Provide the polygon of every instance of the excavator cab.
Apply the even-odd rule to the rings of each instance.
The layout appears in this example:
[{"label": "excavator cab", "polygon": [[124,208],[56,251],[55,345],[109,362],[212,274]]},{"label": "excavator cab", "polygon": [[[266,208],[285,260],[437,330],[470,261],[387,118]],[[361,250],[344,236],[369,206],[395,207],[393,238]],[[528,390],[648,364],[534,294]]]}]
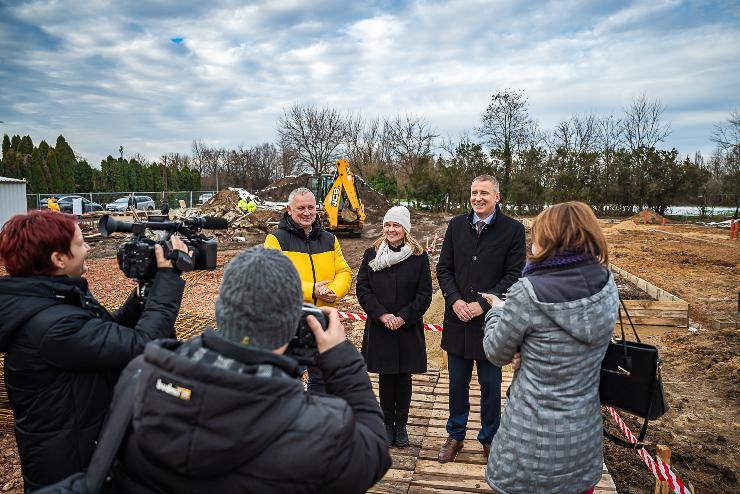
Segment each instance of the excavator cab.
[{"label": "excavator cab", "polygon": [[331,174],[323,174],[309,179],[308,188],[313,191],[319,203],[319,214],[325,229],[335,232],[344,232],[352,236],[360,236],[364,225],[365,218],[364,207],[361,201],[354,174],[351,170],[347,160],[338,160],[335,164],[335,171]]}]

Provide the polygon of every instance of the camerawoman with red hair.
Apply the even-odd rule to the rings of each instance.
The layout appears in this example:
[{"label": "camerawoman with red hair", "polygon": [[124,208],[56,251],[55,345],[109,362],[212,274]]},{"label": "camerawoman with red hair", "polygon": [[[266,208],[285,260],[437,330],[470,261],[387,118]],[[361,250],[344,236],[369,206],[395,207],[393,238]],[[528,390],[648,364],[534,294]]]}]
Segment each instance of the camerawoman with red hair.
[{"label": "camerawoman with red hair", "polygon": [[[146,300],[141,299],[135,290],[118,310],[111,314],[90,293],[84,274],[89,247],[73,217],[39,210],[15,216],[0,229],[0,262],[10,274],[0,278],[0,351],[5,353],[5,383],[15,422],[15,433],[22,466],[26,492],[57,481],[87,468],[120,371],[154,339],[174,336],[174,326],[184,290],[184,282],[165,257],[160,246],[155,247],[158,270]],[[187,251],[183,240],[173,236],[171,240],[175,249]]]}]

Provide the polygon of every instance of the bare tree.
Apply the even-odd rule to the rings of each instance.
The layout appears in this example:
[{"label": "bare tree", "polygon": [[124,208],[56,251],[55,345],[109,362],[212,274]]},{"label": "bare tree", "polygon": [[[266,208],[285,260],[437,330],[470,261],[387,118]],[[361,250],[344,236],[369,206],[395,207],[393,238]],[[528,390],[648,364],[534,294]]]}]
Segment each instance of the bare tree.
[{"label": "bare tree", "polygon": [[128,157],[129,161],[135,161],[143,166],[149,166],[151,162],[150,161],[147,156],[143,155],[142,153],[136,152]]},{"label": "bare tree", "polygon": [[251,171],[250,175],[251,179],[250,188],[254,190],[261,189],[277,178],[276,171],[279,167],[280,157],[277,146],[270,143],[264,143],[250,149],[249,155],[250,167]]},{"label": "bare tree", "polygon": [[218,189],[220,185],[219,182],[219,171],[225,163],[227,156],[226,150],[211,147],[207,145],[201,140],[194,140],[192,144],[192,166],[201,173],[204,178],[203,185],[212,188]]},{"label": "bare tree", "polygon": [[587,152],[591,152],[596,149],[598,140],[598,123],[596,117],[590,113],[585,115],[574,115],[568,120],[563,120],[558,124],[553,132],[550,144],[553,149],[561,148],[569,152],[579,155]]},{"label": "bare tree", "polygon": [[484,140],[496,153],[503,162],[503,177],[500,177],[502,189],[507,191],[512,171],[514,155],[530,143],[532,136],[532,121],[529,115],[527,100],[523,92],[509,89],[505,89],[494,94],[490,103],[482,116],[482,125],[478,130],[479,134]]},{"label": "bare tree", "polygon": [[313,170],[315,174],[321,173],[326,165],[338,156],[338,150],[344,142],[347,131],[345,120],[337,110],[327,107],[320,108],[310,105],[301,105],[297,104],[286,111],[279,121],[277,130],[280,138],[296,152],[296,159]]},{"label": "bare tree", "polygon": [[736,110],[731,112],[729,117],[726,123],[716,125],[712,135],[711,140],[717,144],[719,148],[729,155],[734,156],[735,161],[740,159],[740,111]]},{"label": "bare tree", "polygon": [[387,157],[386,141],[383,134],[383,127],[379,118],[374,119],[366,124],[361,116],[347,118],[347,154],[351,165],[358,175],[367,178],[375,172],[377,168],[384,165]]},{"label": "bare tree", "polygon": [[284,139],[280,138],[278,145],[278,161],[276,164],[275,177],[279,178],[293,175],[299,171],[302,165],[297,161],[297,153]]},{"label": "bare tree", "polygon": [[402,117],[398,116],[391,120],[386,120],[383,125],[383,133],[385,142],[388,147],[390,158],[396,162],[401,172],[405,174],[407,178],[413,177],[421,168],[426,166],[432,155],[431,151],[434,141],[438,136],[431,127],[427,120],[408,114]]},{"label": "bare tree", "polygon": [[665,108],[658,100],[648,101],[644,93],[634,99],[630,105],[624,109],[624,117],[621,121],[621,127],[622,135],[629,148],[633,151],[650,148],[663,141],[670,133],[670,125],[661,121]]}]

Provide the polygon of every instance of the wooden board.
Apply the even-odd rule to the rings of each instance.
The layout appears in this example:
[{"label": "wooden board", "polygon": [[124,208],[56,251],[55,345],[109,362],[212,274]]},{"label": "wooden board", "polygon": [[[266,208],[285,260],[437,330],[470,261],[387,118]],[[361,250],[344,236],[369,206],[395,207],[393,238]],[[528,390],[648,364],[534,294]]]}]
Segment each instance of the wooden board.
[{"label": "wooden board", "polygon": [[[447,438],[446,425],[448,410],[449,381],[447,372],[443,370],[433,387],[433,393],[416,403],[433,406],[420,413],[412,407],[408,429],[413,447],[403,449],[391,448],[393,463],[392,469],[379,483],[368,491],[373,493],[458,494],[466,492],[492,493],[484,477],[487,460],[480,444],[475,438],[474,432],[480,427],[480,391],[475,374],[471,382],[471,410],[468,423],[469,429],[468,439],[453,463],[440,464],[437,459],[439,449]],[[604,466],[603,478],[594,491],[599,494],[616,493],[614,484]],[[505,394],[513,376],[510,369],[504,369],[502,380],[502,406],[506,404]],[[431,386],[424,384],[418,390],[414,379],[414,395],[428,393]],[[423,429],[422,435],[416,435]]]},{"label": "wooden board", "polygon": [[621,275],[646,293],[651,297],[659,301],[678,301],[682,302],[688,306],[688,303],[676,296],[621,268],[610,262],[610,268],[615,272]]}]

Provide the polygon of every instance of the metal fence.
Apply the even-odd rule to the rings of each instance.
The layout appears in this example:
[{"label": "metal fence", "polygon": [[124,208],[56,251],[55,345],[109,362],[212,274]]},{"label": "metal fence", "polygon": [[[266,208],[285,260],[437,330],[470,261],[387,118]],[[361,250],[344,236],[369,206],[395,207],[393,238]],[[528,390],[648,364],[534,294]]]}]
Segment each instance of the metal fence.
[{"label": "metal fence", "polygon": [[83,197],[99,205],[104,209],[108,204],[113,202],[118,199],[126,199],[131,196],[147,196],[154,200],[156,207],[155,209],[160,209],[163,197],[167,197],[171,209],[179,207],[179,201],[183,199],[186,207],[194,207],[203,203],[218,192],[211,190],[198,190],[196,191],[178,191],[168,192],[164,194],[161,191],[157,192],[137,191],[115,192],[99,192],[43,194],[26,194],[27,205],[28,209],[34,209],[46,207],[48,197],[55,196],[60,199],[64,197]]}]

